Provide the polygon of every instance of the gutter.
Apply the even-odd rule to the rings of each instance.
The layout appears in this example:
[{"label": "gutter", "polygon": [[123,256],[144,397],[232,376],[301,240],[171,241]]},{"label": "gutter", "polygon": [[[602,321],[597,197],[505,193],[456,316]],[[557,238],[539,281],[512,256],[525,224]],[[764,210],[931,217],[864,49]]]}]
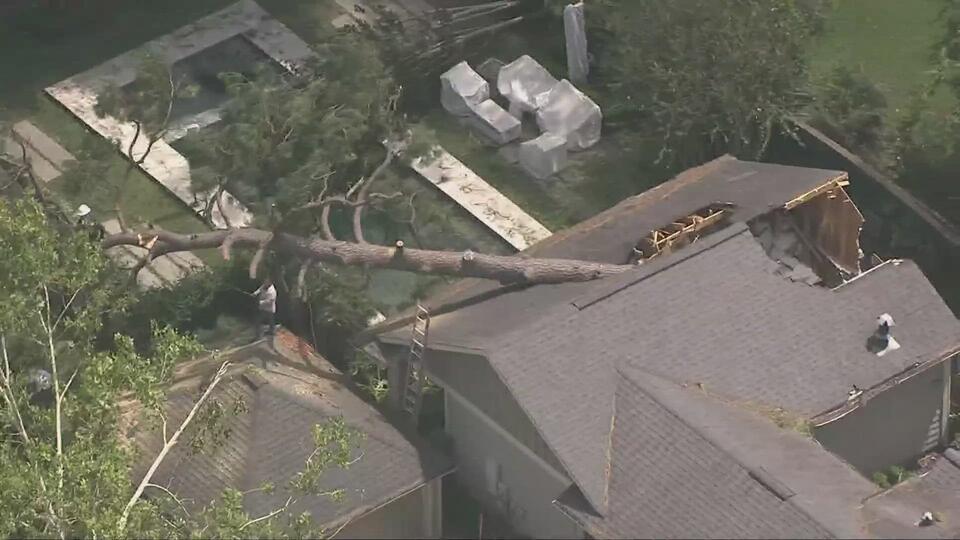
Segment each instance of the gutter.
[{"label": "gutter", "polygon": [[816,415],[810,419],[812,426],[818,428],[838,420],[860,408],[872,399],[884,392],[907,381],[931,368],[941,364],[960,352],[960,344],[943,352],[934,359],[923,362],[917,362],[896,374],[867,389],[857,398],[853,400],[848,400],[843,403]]}]

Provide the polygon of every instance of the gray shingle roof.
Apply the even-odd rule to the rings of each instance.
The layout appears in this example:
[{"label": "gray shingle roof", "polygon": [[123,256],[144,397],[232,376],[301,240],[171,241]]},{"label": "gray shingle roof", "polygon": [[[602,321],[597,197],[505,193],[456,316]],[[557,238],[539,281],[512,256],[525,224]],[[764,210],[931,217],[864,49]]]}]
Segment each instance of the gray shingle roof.
[{"label": "gray shingle roof", "polygon": [[[945,455],[939,456],[928,472],[917,478],[910,479],[868,500],[863,506],[863,515],[872,536],[883,538],[960,538],[960,452],[950,448]],[[941,521],[929,527],[920,527],[916,525],[923,513],[928,511],[934,513]]]},{"label": "gray shingle roof", "polygon": [[[207,434],[204,450],[198,453],[191,450],[189,430],[157,471],[153,483],[168,487],[188,504],[201,507],[220,496],[225,488],[233,487],[243,491],[256,489],[268,481],[276,486],[275,493],[255,492],[244,497],[245,510],[253,516],[263,515],[283,505],[289,495],[288,482],[304,469],[304,463],[314,448],[311,429],[331,418],[342,416],[346,424],[363,434],[352,454],[356,462],[346,469],[334,468],[323,473],[320,483],[324,490],[344,490],[345,500],[336,502],[327,497],[307,496],[290,506],[294,515],[309,511],[316,523],[331,527],[354,516],[362,514],[403,495],[431,480],[452,470],[452,461],[415,437],[403,434],[387,422],[376,409],[363,401],[342,384],[343,375],[319,357],[313,357],[311,370],[291,364],[290,359],[262,344],[242,348],[228,355],[231,362],[238,364],[218,386],[209,399],[219,401],[228,412],[241,399],[248,412],[225,415],[223,425],[230,431],[225,438],[215,439]],[[171,431],[186,415],[199,395],[199,385],[210,377],[208,369],[205,376],[194,376],[175,385],[168,395],[167,413]],[[144,424],[135,429],[136,442],[143,456],[134,472],[135,479],[140,477],[162,444],[161,432],[153,426]],[[224,359],[218,358],[207,363],[214,371]],[[262,384],[251,384],[259,379]]]},{"label": "gray shingle roof", "polygon": [[[683,172],[667,182],[623,201],[611,208],[566,230],[560,231],[524,250],[524,256],[559,257],[620,264],[625,262],[632,249],[642,235],[675,219],[717,202],[734,203],[732,221],[745,222],[833,180],[845,178],[845,172],[742,161],[726,155]],[[431,338],[443,342],[459,344],[467,340],[488,343],[490,339],[524,325],[534,318],[529,315],[562,301],[588,284],[566,284],[562,285],[542,285],[498,297],[495,301],[486,301],[467,310],[459,310],[431,321]],[[490,280],[464,279],[430,297],[430,306],[436,306],[446,302],[469,299],[502,288]],[[404,341],[409,334],[403,329],[392,335]],[[387,320],[383,327],[391,326]]]},{"label": "gray shingle roof", "polygon": [[[829,538],[832,533],[792,501],[797,495],[788,487],[766,485],[757,478],[767,478],[759,467],[748,469],[729,451],[702,434],[698,426],[694,426],[658,400],[647,388],[651,376],[635,370],[620,375],[616,391],[615,415],[610,455],[609,478],[610,503],[603,518],[579,505],[575,488],[557,501],[560,507],[584,526],[592,536],[606,538]],[[855,479],[857,492],[869,493],[869,483],[850,471]],[[776,429],[770,422],[758,429],[761,435],[777,436]],[[827,453],[813,449],[817,464],[822,464]],[[810,454],[811,441],[790,441],[805,446]],[[724,407],[717,403],[700,403],[700,407]],[[750,429],[750,436],[757,436],[757,429]]]},{"label": "gray shingle roof", "polygon": [[[486,357],[595,511],[603,516],[616,499],[634,495],[607,483],[608,454],[618,369],[638,369],[676,384],[699,384],[724,401],[767,410],[780,407],[807,419],[843,403],[853,383],[866,390],[919,363],[939,360],[960,343],[960,325],[915,264],[907,261],[889,262],[834,290],[792,282],[777,274],[778,264],[767,256],[743,223],[844,175],[838,172],[745,162],[724,158],[708,163],[533,246],[524,253],[622,263],[639,237],[654,228],[714,202],[734,203],[733,224],[667,256],[655,258],[632,271],[601,281],[497,290],[497,285],[468,279],[429,301],[432,306],[482,295],[485,299],[431,318],[430,347],[470,349]],[[878,358],[864,347],[878,316],[886,311],[896,319],[895,336],[904,348]],[[383,341],[404,344],[410,334],[404,329],[380,335]],[[698,489],[698,485],[676,485],[679,491]],[[850,524],[830,528],[842,531],[856,529]],[[811,510],[827,516],[831,509],[822,507]]]}]

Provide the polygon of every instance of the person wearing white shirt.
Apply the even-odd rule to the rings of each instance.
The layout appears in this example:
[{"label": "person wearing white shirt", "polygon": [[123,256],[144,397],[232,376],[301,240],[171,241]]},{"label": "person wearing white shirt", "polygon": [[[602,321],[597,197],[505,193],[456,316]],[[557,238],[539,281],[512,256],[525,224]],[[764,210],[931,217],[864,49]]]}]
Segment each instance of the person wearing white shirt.
[{"label": "person wearing white shirt", "polygon": [[268,328],[267,333],[272,336],[275,331],[275,316],[277,292],[272,282],[269,278],[253,293],[258,301],[258,314],[256,330],[256,338],[259,339],[263,336],[263,325],[266,324]]}]

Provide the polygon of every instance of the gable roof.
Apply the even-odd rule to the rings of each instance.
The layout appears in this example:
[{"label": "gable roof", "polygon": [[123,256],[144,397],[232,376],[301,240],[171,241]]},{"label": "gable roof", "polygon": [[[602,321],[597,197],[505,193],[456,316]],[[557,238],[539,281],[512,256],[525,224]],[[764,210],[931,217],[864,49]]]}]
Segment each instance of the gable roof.
[{"label": "gable roof", "polygon": [[[960,450],[949,449],[937,457],[932,466],[919,477],[910,479],[867,500],[863,506],[863,515],[871,534],[877,537],[892,538],[960,538]],[[918,527],[917,523],[923,514],[928,511],[937,516],[940,521],[928,527]]]},{"label": "gable roof", "polygon": [[635,368],[619,371],[609,469],[610,504],[603,517],[592,512],[573,487],[561,496],[556,504],[596,538],[814,538],[863,536],[863,526],[853,517],[861,500],[876,490],[872,484],[806,436],[776,427],[773,423],[749,411],[731,407],[694,387],[685,388]]},{"label": "gable roof", "polygon": [[[531,247],[523,254],[623,263],[638,239],[649,231],[713,203],[732,203],[731,225],[667,256],[660,256],[618,276],[590,282],[503,288],[493,283],[466,279],[429,300],[431,306],[454,305],[457,309],[432,315],[429,348],[469,351],[486,357],[596,513],[604,515],[612,499],[621,496],[607,478],[618,369],[639,369],[677,384],[700,384],[728,401],[779,409],[807,420],[844,404],[852,384],[867,390],[889,383],[891,377],[942,360],[960,345],[960,325],[913,262],[891,261],[834,290],[792,282],[779,275],[779,264],[768,257],[744,223],[846,178],[843,172],[745,162],[726,156],[696,168]],[[879,358],[864,347],[878,314],[890,312],[897,324],[894,334],[905,347]],[[410,333],[386,322],[379,340],[404,345]]]},{"label": "gable roof", "polygon": [[[243,491],[254,490],[268,482],[275,485],[275,492],[254,491],[244,496],[244,509],[257,517],[283,506],[290,493],[288,486],[315,447],[312,436],[312,427],[334,417],[342,417],[347,425],[361,434],[348,468],[331,468],[322,474],[320,484],[324,490],[343,490],[344,498],[338,502],[326,496],[299,496],[290,509],[294,515],[309,511],[316,524],[332,529],[394,500],[453,470],[452,461],[419,439],[397,430],[374,408],[346,388],[347,379],[328,362],[314,353],[302,360],[281,345],[292,336],[281,331],[278,350],[261,341],[194,364],[190,375],[176,383],[168,394],[166,413],[170,425],[179,425],[195,402],[201,388],[225,359],[234,364],[207,402],[218,401],[226,412],[222,420],[226,436],[217,442],[209,432],[201,452],[193,452],[187,432],[157,471],[152,482],[168,488],[189,506],[203,507],[229,487]],[[162,435],[154,425],[137,425],[132,432],[143,458],[134,469],[135,478],[140,478],[163,443]],[[230,412],[240,401],[245,412]]]}]

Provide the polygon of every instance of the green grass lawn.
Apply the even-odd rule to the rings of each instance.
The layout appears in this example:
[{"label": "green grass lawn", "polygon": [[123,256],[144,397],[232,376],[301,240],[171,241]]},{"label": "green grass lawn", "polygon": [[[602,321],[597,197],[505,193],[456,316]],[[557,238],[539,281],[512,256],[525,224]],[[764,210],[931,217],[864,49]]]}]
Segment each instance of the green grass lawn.
[{"label": "green grass lawn", "polygon": [[418,134],[440,145],[550,230],[555,231],[569,227],[606,209],[625,198],[650,188],[669,178],[670,172],[653,164],[658,149],[633,135],[625,133],[604,134],[597,145],[585,151],[569,154],[569,164],[557,177],[543,180],[536,179],[528,175],[516,164],[512,164],[496,149],[487,145],[476,135],[443,110],[439,108],[422,120]]},{"label": "green grass lawn", "polygon": [[[935,45],[943,36],[944,28],[938,17],[943,3],[939,0],[838,0],[828,19],[825,33],[817,38],[811,59],[811,69],[815,80],[829,75],[833,68],[839,65],[861,70],[882,89],[888,99],[888,115],[892,119],[909,100],[910,96],[931,79],[927,72],[931,69]],[[946,93],[937,96],[936,103],[948,107],[951,101]]]}]

